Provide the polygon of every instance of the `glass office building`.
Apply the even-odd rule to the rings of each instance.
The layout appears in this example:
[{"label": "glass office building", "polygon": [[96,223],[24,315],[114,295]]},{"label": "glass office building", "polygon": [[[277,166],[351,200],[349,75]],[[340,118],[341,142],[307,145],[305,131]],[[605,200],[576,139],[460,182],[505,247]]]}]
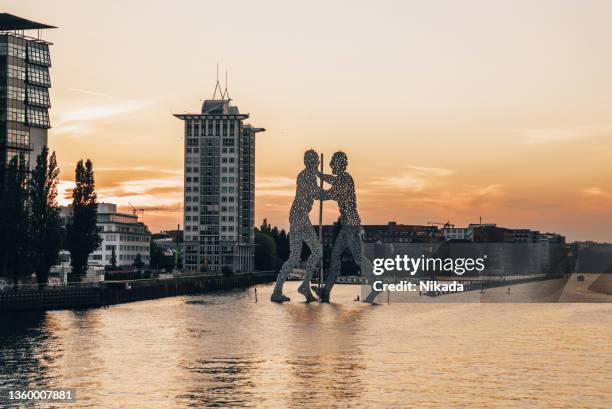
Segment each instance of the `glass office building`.
[{"label": "glass office building", "polygon": [[14,156],[22,154],[31,169],[35,166],[36,157],[47,143],[47,132],[50,127],[49,115],[48,111],[50,107],[49,89],[51,85],[49,71],[51,64],[49,50],[50,43],[41,38],[42,30],[55,27],[28,20],[6,13],[0,13],[0,172],[4,171],[7,165]]}]

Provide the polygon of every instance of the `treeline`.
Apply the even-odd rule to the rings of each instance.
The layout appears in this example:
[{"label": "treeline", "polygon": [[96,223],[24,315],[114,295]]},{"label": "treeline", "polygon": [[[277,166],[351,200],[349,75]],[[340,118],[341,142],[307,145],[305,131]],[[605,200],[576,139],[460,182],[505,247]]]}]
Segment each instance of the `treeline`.
[{"label": "treeline", "polygon": [[15,284],[29,281],[31,275],[35,273],[38,284],[43,288],[47,283],[51,267],[56,264],[60,249],[65,248],[71,252],[72,275],[68,281],[78,281],[86,272],[88,255],[99,246],[101,239],[97,232],[96,222],[97,216],[97,200],[92,162],[80,160],[77,164],[75,172],[75,180],[76,186],[73,191],[73,219],[63,228],[57,201],[59,174],[55,152],[49,156],[48,148],[44,147],[36,159],[36,166],[30,172],[24,154],[13,156],[0,178],[0,276],[11,278]]},{"label": "treeline", "polygon": [[288,258],[289,254],[289,240],[287,232],[283,229],[279,230],[277,226],[273,227],[264,219],[262,224],[259,228],[255,226],[255,269],[259,271],[267,271],[278,270]]}]

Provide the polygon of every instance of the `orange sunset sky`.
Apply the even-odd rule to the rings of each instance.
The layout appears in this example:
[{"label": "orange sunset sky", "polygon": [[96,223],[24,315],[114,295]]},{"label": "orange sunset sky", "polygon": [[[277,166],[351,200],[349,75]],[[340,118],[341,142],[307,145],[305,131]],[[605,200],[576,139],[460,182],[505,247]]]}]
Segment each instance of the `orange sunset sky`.
[{"label": "orange sunset sky", "polygon": [[[138,208],[164,208],[169,210],[145,210],[144,220],[154,232],[181,222],[182,190],[183,123],[171,114],[199,110],[203,99],[212,97],[218,61],[229,73],[229,91],[235,105],[251,115],[250,124],[268,129],[257,137],[256,221],[266,216],[271,223],[285,227],[297,172],[301,169],[303,152],[311,147],[329,156],[338,149],[346,151],[357,188],[359,208],[364,224],[394,222],[412,224],[449,220],[459,226],[481,219],[511,228],[528,228],[563,233],[571,240],[612,241],[612,2],[608,1],[343,1],[151,1],[9,0],[2,3],[2,11],[60,27],[43,33],[52,46],[52,127],[48,138],[60,161],[62,194],[69,197],[75,163],[80,157],[93,159],[100,201],[115,202],[128,212],[130,202]],[[336,206],[332,202],[325,207],[326,221],[337,218]]]}]

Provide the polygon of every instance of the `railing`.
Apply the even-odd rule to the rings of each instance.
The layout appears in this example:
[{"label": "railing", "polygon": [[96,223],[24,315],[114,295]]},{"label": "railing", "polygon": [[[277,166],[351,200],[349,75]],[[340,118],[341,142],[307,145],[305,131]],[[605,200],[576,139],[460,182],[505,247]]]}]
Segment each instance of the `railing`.
[{"label": "railing", "polygon": [[[46,289],[51,291],[56,290],[63,290],[69,288],[79,289],[84,288],[98,288],[101,282],[71,282],[66,284],[47,284]],[[40,289],[39,284],[17,284],[17,285],[10,283],[0,283],[0,293],[19,292],[35,291]]]}]

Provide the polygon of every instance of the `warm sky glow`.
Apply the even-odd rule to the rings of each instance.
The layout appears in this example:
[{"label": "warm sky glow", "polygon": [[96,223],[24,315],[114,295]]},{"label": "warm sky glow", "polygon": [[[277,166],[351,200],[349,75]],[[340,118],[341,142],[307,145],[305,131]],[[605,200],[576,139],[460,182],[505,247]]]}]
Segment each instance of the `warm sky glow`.
[{"label": "warm sky glow", "polygon": [[[304,150],[313,147],[329,157],[336,149],[346,150],[357,185],[359,207],[365,224],[393,221],[414,224],[449,220],[459,226],[482,219],[509,227],[526,227],[565,234],[570,239],[612,240],[612,2],[580,0],[502,1],[255,2],[155,1],[51,1],[11,0],[3,2],[3,11],[60,27],[44,34],[52,43],[52,127],[49,139],[62,168],[62,186],[69,186],[76,161],[83,156],[93,159],[100,199],[123,206],[177,209],[182,203],[182,123],[170,114],[198,110],[202,99],[212,97],[217,60],[230,71],[230,94],[242,112],[251,113],[250,123],[267,129],[257,143],[257,220],[267,217],[272,223],[285,226],[295,180]],[[155,231],[179,224],[181,210],[148,210],[143,219]],[[327,220],[336,218],[335,204],[326,207]]]}]

